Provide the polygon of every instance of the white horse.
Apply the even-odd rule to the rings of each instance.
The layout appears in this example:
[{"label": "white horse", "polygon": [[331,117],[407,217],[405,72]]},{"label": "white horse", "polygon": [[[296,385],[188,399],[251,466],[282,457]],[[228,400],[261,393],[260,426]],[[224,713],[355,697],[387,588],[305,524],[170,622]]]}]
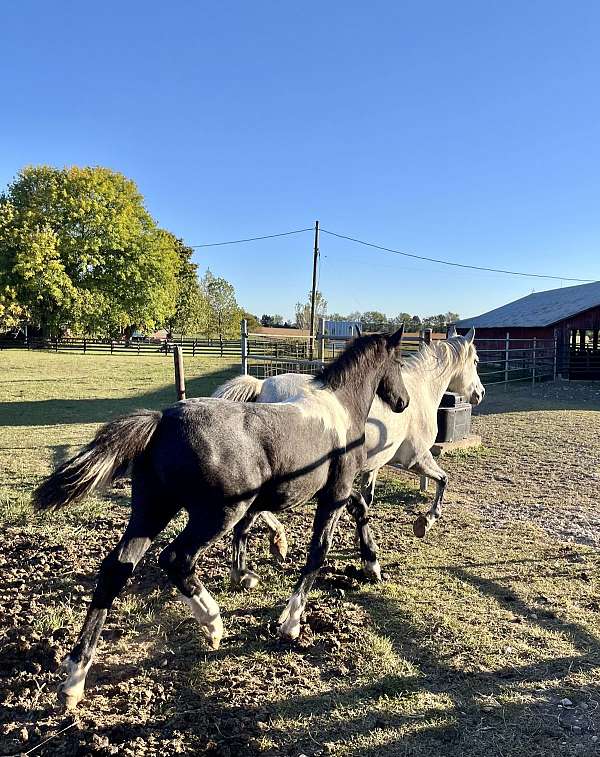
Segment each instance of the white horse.
[{"label": "white horse", "polygon": [[[474,405],[478,405],[486,394],[477,372],[478,358],[474,342],[475,332],[473,328],[464,336],[458,336],[455,329],[451,326],[447,340],[422,345],[418,352],[405,358],[402,369],[402,376],[411,398],[408,408],[401,414],[394,413],[376,395],[369,413],[366,428],[366,461],[361,472],[361,493],[366,507],[373,503],[375,485],[379,469],[387,463],[396,463],[408,471],[431,478],[436,482],[436,492],[432,506],[427,513],[419,515],[413,525],[415,535],[422,538],[442,514],[443,499],[448,479],[446,472],[438,465],[431,452],[437,433],[437,411],[443,394],[448,390],[466,397]],[[306,375],[289,373],[261,380],[251,376],[236,377],[218,388],[212,396],[247,402],[275,403],[285,401],[302,394],[312,377]],[[272,533],[271,550],[275,556],[285,557],[287,546],[284,528],[275,516],[270,513],[262,515]],[[380,568],[377,560],[363,560],[363,570],[371,579],[380,580]]]}]

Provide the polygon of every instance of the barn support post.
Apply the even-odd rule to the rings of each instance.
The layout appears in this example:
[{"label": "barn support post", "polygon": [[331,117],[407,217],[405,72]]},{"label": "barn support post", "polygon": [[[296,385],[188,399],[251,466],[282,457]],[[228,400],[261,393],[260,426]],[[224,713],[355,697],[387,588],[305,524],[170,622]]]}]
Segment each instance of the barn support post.
[{"label": "barn support post", "polygon": [[185,400],[186,398],[185,381],[183,359],[183,352],[180,345],[175,345],[173,349],[175,374],[175,380],[177,397],[178,401]]},{"label": "barn support post", "polygon": [[534,335],[533,339],[532,356],[532,388],[535,384],[536,378],[536,353],[537,339]]},{"label": "barn support post", "polygon": [[557,377],[558,348],[557,330],[555,328],[554,332],[553,347],[553,380],[556,381]]},{"label": "barn support post", "polygon": [[505,348],[504,371],[504,376],[505,390],[507,387],[509,372],[509,361],[510,339],[510,335],[507,330],[505,340]]},{"label": "barn support post", "polygon": [[247,319],[242,319],[240,324],[241,338],[241,372],[244,376],[248,374],[248,326]]}]

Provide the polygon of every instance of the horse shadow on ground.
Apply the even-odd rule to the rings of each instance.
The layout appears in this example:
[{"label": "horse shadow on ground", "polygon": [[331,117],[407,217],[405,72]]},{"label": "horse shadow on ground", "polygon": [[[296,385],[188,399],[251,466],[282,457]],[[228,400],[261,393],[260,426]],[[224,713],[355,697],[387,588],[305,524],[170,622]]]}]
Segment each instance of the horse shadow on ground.
[{"label": "horse shadow on ground", "polygon": [[[86,399],[51,399],[35,401],[0,402],[0,426],[50,426],[67,424],[100,423],[141,408],[160,409],[176,403],[175,385],[167,385],[153,391],[126,397],[113,397]],[[217,386],[236,375],[238,371],[234,367],[221,369],[185,380],[187,398],[209,396]]]},{"label": "horse shadow on ground", "polygon": [[[202,684],[183,683],[168,702],[144,723],[126,721],[126,715],[77,734],[67,732],[53,744],[67,754],[85,753],[81,739],[99,738],[119,748],[137,739],[175,740],[184,732],[190,743],[184,754],[206,753],[215,757],[318,754],[339,740],[367,739],[376,733],[379,744],[344,751],[369,757],[436,754],[486,757],[524,754],[547,757],[562,754],[596,754],[592,738],[599,723],[593,709],[558,708],[562,697],[599,703],[600,684],[587,685],[574,695],[573,684],[562,683],[567,676],[597,668],[600,663],[600,639],[574,622],[559,622],[554,615],[537,615],[536,626],[554,632],[558,629],[569,636],[576,651],[571,655],[485,670],[460,669],[436,653],[433,630],[415,622],[409,611],[397,601],[373,592],[355,591],[347,597],[370,615],[376,629],[392,640],[395,653],[413,664],[409,673],[384,673],[374,680],[353,685],[350,678],[332,680],[328,691],[233,703],[224,693],[204,693]],[[218,652],[210,654],[210,659],[235,659],[239,667],[249,663],[250,654],[262,650],[311,656],[311,662],[324,671],[327,653],[299,649],[263,636],[257,638],[256,629],[242,625]],[[158,642],[139,665],[98,663],[89,696],[99,695],[142,671],[162,681],[170,675],[164,668],[165,649]],[[494,580],[476,575],[474,564],[446,566],[450,574],[529,623],[536,609],[509,592],[502,582],[507,578],[503,573]],[[387,708],[389,699],[407,699],[424,694],[422,711],[401,713]],[[200,646],[194,654],[193,621],[190,617],[179,639],[200,665],[207,657]],[[251,612],[265,628],[274,622],[275,609],[259,608]],[[495,699],[521,688],[527,692],[527,700],[509,699],[500,704]],[[157,567],[152,567],[146,579],[161,581]],[[170,658],[174,669],[183,670],[176,651]],[[274,746],[264,750],[258,743],[266,735]],[[230,618],[249,613],[248,608],[229,612]],[[400,728],[408,729],[400,740],[393,731]],[[484,701],[495,703],[489,708],[481,708]],[[308,733],[307,720],[315,721]]]}]

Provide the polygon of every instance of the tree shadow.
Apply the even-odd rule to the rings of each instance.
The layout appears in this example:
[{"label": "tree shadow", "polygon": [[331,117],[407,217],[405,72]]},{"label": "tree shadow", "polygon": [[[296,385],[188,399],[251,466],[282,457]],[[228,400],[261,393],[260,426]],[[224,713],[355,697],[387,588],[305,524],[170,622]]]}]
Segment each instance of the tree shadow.
[{"label": "tree shadow", "polygon": [[[0,403],[0,426],[46,426],[89,423],[100,423],[141,408],[161,409],[177,402],[174,384],[165,386],[149,392],[128,397],[113,397],[86,399],[54,399],[34,401],[4,402]],[[186,393],[188,398],[209,396],[218,385],[231,378],[238,372],[233,367],[229,369],[221,369],[186,380]]]}]

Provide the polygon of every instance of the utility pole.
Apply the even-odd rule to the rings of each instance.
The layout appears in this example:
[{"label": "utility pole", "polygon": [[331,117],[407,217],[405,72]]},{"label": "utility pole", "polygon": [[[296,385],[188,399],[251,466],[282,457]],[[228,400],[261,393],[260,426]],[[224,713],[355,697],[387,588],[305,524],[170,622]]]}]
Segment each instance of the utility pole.
[{"label": "utility pole", "polygon": [[319,223],[318,219],[315,223],[315,234],[314,239],[313,262],[312,286],[311,301],[310,318],[309,341],[309,347],[310,359],[312,360],[314,356],[315,323],[316,307],[317,270],[319,253]]}]

